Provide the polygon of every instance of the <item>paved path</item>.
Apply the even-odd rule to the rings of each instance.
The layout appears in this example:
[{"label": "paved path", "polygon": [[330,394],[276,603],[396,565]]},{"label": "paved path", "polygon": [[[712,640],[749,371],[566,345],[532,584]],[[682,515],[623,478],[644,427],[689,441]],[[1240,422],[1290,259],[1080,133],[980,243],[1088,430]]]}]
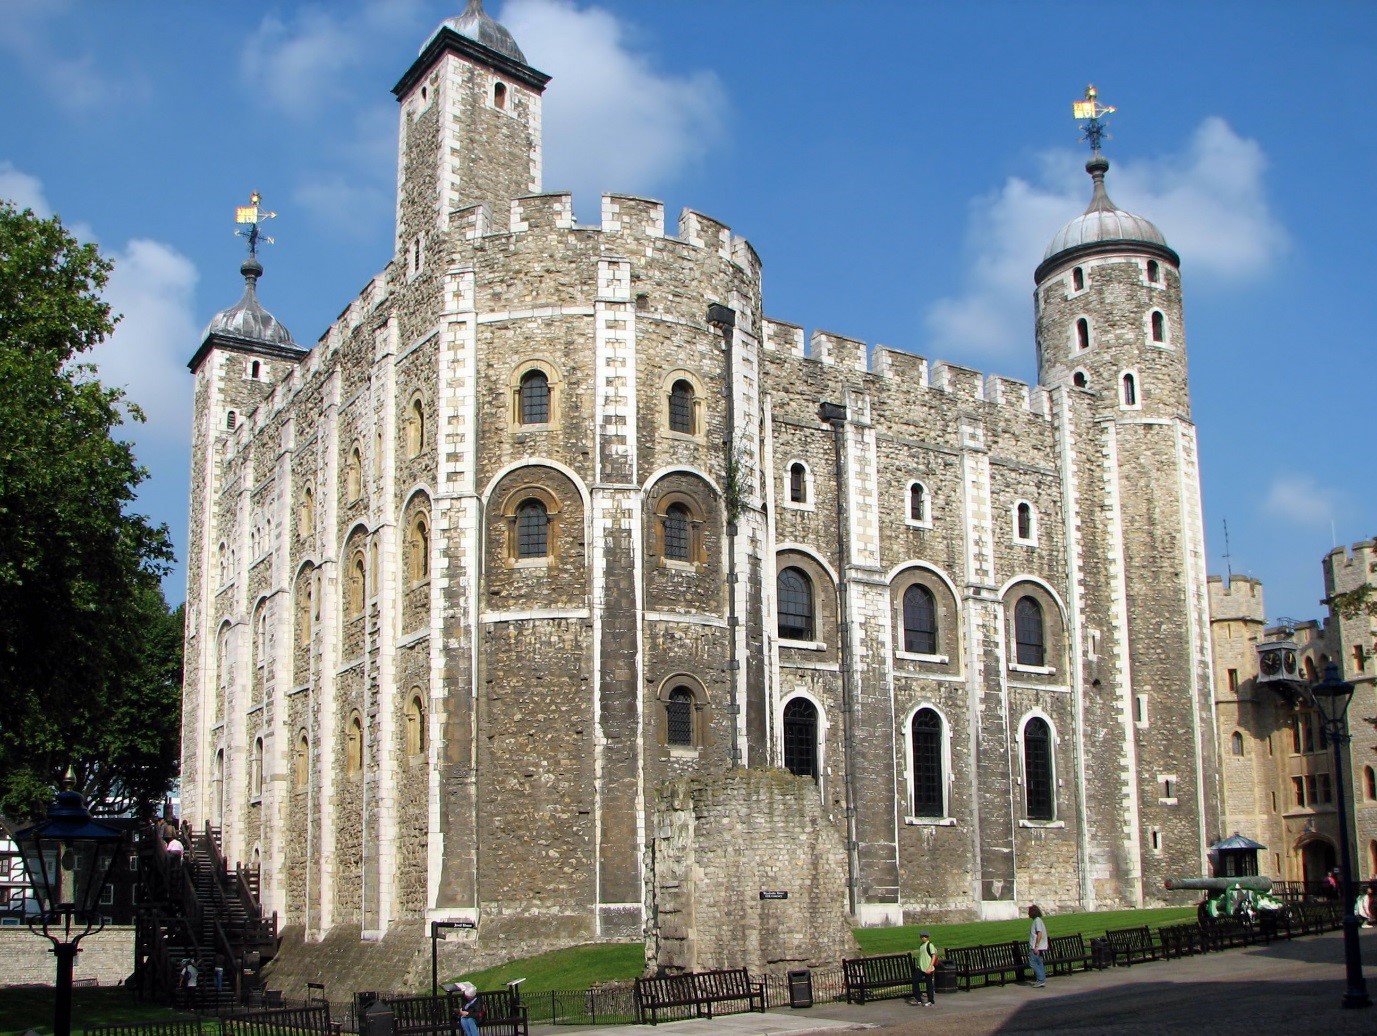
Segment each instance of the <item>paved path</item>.
[{"label": "paved path", "polygon": [[[939,996],[935,1008],[918,1008],[896,999],[859,1006],[831,1003],[804,1010],[777,1009],[770,1012],[640,1026],[576,1030],[578,1036],[785,1036],[831,1030],[883,1028],[894,1031],[886,1036],[973,1036],[998,1033],[1073,1033],[1083,1036],[1166,1033],[1223,1034],[1264,1032],[1295,1036],[1308,1033],[1377,1035],[1377,1007],[1347,1011],[1340,1006],[1345,987],[1341,932],[1165,962],[1145,962],[1132,967],[1053,978],[1043,990],[1017,985]],[[1360,933],[1369,992],[1377,997],[1377,928]],[[570,1027],[532,1026],[539,1036],[574,1036]]]}]

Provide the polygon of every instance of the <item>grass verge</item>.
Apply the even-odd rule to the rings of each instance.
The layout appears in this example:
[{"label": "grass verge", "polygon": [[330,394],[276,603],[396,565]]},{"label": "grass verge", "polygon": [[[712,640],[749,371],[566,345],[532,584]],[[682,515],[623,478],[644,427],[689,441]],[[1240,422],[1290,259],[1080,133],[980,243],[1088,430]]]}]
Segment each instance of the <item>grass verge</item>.
[{"label": "grass verge", "polygon": [[[181,1016],[167,1008],[139,1002],[131,990],[122,987],[84,988],[73,989],[72,1030],[74,1034],[83,1033],[86,1027],[133,1022],[174,1020]],[[50,987],[0,987],[0,1036],[20,1036],[32,1029],[42,1034],[53,1033],[54,989]]]}]

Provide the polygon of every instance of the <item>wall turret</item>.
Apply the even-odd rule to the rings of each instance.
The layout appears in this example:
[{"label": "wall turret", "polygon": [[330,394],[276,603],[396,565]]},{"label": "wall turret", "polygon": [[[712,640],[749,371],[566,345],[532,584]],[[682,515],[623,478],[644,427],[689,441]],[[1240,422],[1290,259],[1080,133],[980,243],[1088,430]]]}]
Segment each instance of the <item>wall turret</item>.
[{"label": "wall turret", "polygon": [[1190,412],[1178,257],[1152,222],[1115,207],[1104,186],[1109,161],[1096,152],[1085,165],[1094,185],[1090,206],[1056,234],[1034,276],[1039,382],[1049,387],[1067,386],[1092,392],[1101,413],[1122,413],[1127,419],[1188,417]]}]

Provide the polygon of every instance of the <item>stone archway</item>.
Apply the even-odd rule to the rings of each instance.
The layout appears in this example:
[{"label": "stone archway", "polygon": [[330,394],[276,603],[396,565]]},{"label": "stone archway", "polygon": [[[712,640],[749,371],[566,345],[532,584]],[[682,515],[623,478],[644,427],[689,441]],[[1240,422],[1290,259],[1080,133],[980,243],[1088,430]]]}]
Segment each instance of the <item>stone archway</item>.
[{"label": "stone archway", "polygon": [[1313,836],[1297,844],[1300,859],[1303,880],[1309,888],[1320,884],[1337,864],[1336,850],[1333,844],[1321,836]]}]

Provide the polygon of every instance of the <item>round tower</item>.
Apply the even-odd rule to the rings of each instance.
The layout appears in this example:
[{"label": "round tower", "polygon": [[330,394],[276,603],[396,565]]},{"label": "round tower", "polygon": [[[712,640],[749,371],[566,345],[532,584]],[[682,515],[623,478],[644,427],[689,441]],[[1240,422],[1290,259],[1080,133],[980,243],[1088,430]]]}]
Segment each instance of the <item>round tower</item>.
[{"label": "round tower", "polygon": [[1053,238],[1034,276],[1039,383],[1048,387],[1066,386],[1091,392],[1102,412],[1122,411],[1135,416],[1161,418],[1190,417],[1178,257],[1152,222],[1118,208],[1109,197],[1104,183],[1109,161],[1096,151],[1085,166],[1093,181],[1092,200],[1084,213],[1067,223]]}]

